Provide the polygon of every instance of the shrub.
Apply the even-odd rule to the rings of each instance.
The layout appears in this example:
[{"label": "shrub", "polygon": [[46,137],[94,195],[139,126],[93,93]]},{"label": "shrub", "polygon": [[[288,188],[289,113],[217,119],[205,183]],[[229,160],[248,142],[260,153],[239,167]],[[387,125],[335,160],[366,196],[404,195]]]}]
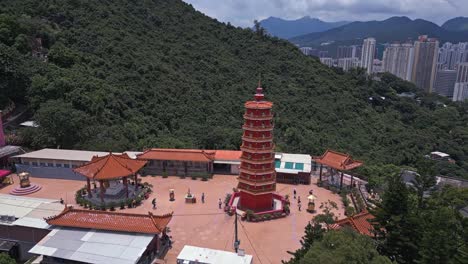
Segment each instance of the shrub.
[{"label": "shrub", "polygon": [[354,207],[350,206],[347,206],[345,209],[345,215],[347,216],[351,216],[355,214],[355,211]]},{"label": "shrub", "polygon": [[227,194],[226,194],[224,202],[225,205],[228,205],[230,200],[232,196],[233,195],[229,193]]},{"label": "shrub", "polygon": [[116,206],[115,202],[110,202],[108,205],[111,211],[115,211],[115,206]]},{"label": "shrub", "polygon": [[246,217],[247,221],[249,221],[253,220],[254,216],[254,212],[251,210],[246,210]]},{"label": "shrub", "polygon": [[126,201],[122,200],[120,202],[120,209],[125,209],[125,202]]},{"label": "shrub", "polygon": [[163,178],[168,178],[167,172],[164,171],[162,177]]},{"label": "shrub", "polygon": [[194,175],[192,175],[191,178],[192,180],[196,180],[198,178]]},{"label": "shrub", "polygon": [[208,175],[203,175],[202,177],[202,181],[207,181],[208,179]]}]

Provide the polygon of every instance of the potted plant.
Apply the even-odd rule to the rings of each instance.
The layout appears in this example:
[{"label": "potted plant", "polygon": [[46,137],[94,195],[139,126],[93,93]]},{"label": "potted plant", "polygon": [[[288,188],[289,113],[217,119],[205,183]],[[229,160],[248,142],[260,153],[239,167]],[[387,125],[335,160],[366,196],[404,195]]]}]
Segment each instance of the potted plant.
[{"label": "potted plant", "polygon": [[163,173],[162,178],[168,178],[167,172],[165,171],[163,171],[162,175]]},{"label": "potted plant", "polygon": [[202,175],[202,181],[207,181],[208,179],[208,175]]},{"label": "potted plant", "polygon": [[120,209],[125,209],[125,202],[126,201],[122,200],[120,202]]},{"label": "potted plant", "polygon": [[191,178],[192,180],[196,180],[197,178],[197,176],[196,175],[192,175]]},{"label": "potted plant", "polygon": [[110,211],[115,211],[115,202],[111,202],[109,203]]},{"label": "potted plant", "polygon": [[254,212],[251,210],[246,210],[246,217],[247,221],[252,221],[254,217]]},{"label": "potted plant", "polygon": [[128,208],[131,208],[132,206],[132,200],[133,199],[129,198],[126,200],[126,204]]}]

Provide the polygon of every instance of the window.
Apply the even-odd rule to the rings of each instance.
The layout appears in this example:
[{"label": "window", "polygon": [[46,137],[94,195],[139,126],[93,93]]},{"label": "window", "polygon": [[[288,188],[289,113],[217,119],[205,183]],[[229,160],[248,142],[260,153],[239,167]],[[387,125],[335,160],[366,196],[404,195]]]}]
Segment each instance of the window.
[{"label": "window", "polygon": [[275,168],[280,168],[281,164],[281,161],[279,160],[275,160]]},{"label": "window", "polygon": [[288,169],[293,169],[293,162],[285,162],[285,168]]},{"label": "window", "polygon": [[48,168],[49,167],[53,167],[53,163],[47,163]]},{"label": "window", "polygon": [[24,166],[25,165],[29,165],[29,162],[27,161],[23,161]]},{"label": "window", "polygon": [[72,163],[72,168],[77,168],[77,165],[73,164]]},{"label": "window", "polygon": [[38,163],[36,162],[32,162],[32,166],[38,166]]},{"label": "window", "polygon": [[302,163],[295,163],[294,169],[295,168],[297,170],[303,170],[304,168],[304,164]]},{"label": "window", "polygon": [[70,168],[70,165],[68,164],[64,164],[64,168]]},{"label": "window", "polygon": [[40,166],[45,167],[46,165],[46,163],[44,162],[40,162]]},{"label": "window", "polygon": [[60,163],[56,163],[56,167],[60,168],[61,166],[62,168],[62,164]]}]

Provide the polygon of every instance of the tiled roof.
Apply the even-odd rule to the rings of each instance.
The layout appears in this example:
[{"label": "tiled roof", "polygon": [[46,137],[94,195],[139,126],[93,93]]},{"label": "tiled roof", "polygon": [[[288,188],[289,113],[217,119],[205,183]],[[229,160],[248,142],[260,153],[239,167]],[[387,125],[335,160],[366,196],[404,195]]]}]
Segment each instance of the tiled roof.
[{"label": "tiled roof", "polygon": [[373,231],[374,229],[372,225],[369,221],[370,220],[375,219],[373,215],[366,211],[365,211],[353,216],[339,220],[333,225],[332,224],[332,229],[339,229],[346,226],[349,226],[354,229],[358,232],[365,235],[370,236],[374,236]]},{"label": "tiled roof", "polygon": [[106,156],[100,157],[94,156],[90,162],[82,166],[75,168],[74,171],[88,178],[98,180],[113,179],[132,175],[139,171],[147,163],[146,161],[130,159],[127,154],[119,155],[110,153]]},{"label": "tiled roof", "polygon": [[215,151],[210,150],[188,149],[160,149],[154,148],[145,151],[143,154],[137,155],[137,159],[144,160],[170,160],[185,161],[208,162],[214,160],[215,156]]},{"label": "tiled roof", "polygon": [[363,161],[353,160],[349,154],[346,154],[331,150],[327,150],[323,155],[318,157],[314,157],[314,160],[318,163],[331,167],[338,170],[350,170],[358,167],[362,165]]},{"label": "tiled roof", "polygon": [[164,231],[165,228],[172,218],[172,213],[163,215],[153,215],[150,211],[148,215],[140,214],[131,214],[112,212],[76,209],[70,206],[65,208],[60,214],[45,219],[48,224],[57,226],[82,228],[113,231],[128,232],[154,234],[158,234]]},{"label": "tiled roof", "polygon": [[242,151],[230,150],[216,150],[215,153],[215,160],[225,160],[236,161],[240,161],[240,156],[241,158]]}]

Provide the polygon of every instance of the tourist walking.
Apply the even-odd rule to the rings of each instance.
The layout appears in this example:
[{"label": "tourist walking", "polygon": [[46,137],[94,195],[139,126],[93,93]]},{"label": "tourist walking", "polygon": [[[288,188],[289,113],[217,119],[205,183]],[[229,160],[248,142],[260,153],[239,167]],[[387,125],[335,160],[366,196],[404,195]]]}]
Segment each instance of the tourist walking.
[{"label": "tourist walking", "polygon": [[299,198],[298,203],[298,211],[301,211],[301,202]]},{"label": "tourist walking", "polygon": [[223,208],[222,207],[222,202],[220,197],[218,202],[219,206],[219,209]]},{"label": "tourist walking", "polygon": [[152,201],[153,209],[156,209],[156,199],[155,197]]},{"label": "tourist walking", "polygon": [[205,195],[203,192],[201,197],[202,203],[205,203]]},{"label": "tourist walking", "polygon": [[293,198],[296,199],[296,195],[297,193],[296,188],[294,188],[293,193]]}]

